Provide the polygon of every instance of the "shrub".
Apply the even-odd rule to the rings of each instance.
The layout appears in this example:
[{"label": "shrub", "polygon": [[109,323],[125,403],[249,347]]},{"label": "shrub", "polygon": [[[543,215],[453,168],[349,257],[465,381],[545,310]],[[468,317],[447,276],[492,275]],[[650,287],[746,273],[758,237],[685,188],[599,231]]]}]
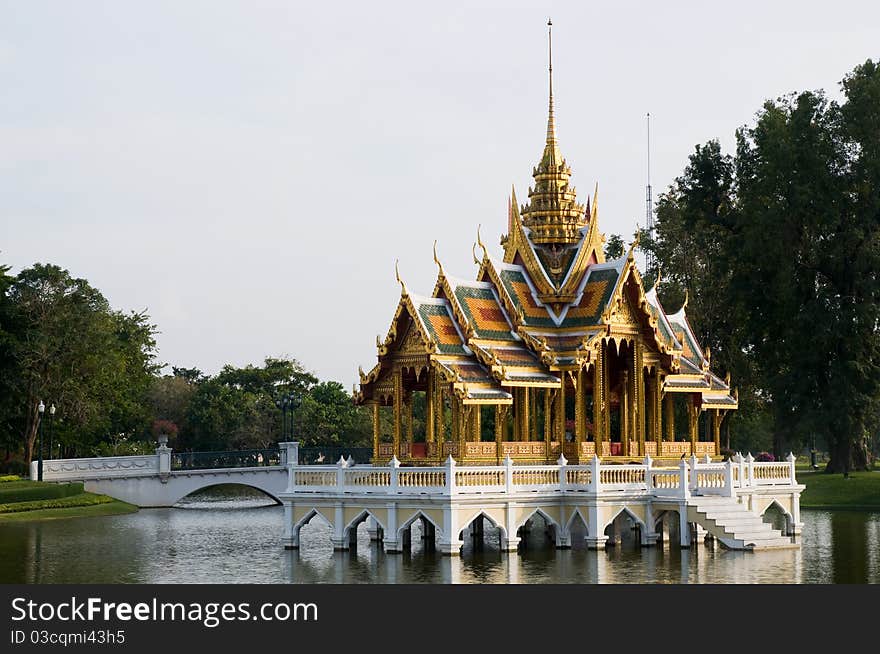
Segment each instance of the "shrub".
[{"label": "shrub", "polygon": [[58,499],[84,493],[82,481],[64,484],[36,484],[32,482],[9,482],[7,486],[0,486],[0,503],[7,504],[43,500]]},{"label": "shrub", "polygon": [[113,502],[113,498],[107,496],[88,493],[81,493],[68,497],[53,499],[11,503],[9,504],[0,504],[0,514],[7,513],[15,513],[27,511],[46,509],[54,509],[87,506],[103,504]]},{"label": "shrub", "polygon": [[773,454],[763,451],[765,452],[759,452],[754,458],[756,462],[774,462],[775,458]]},{"label": "shrub", "polygon": [[27,463],[23,461],[15,459],[10,459],[12,460],[0,462],[0,474],[9,475],[25,476],[29,474],[29,467]]}]

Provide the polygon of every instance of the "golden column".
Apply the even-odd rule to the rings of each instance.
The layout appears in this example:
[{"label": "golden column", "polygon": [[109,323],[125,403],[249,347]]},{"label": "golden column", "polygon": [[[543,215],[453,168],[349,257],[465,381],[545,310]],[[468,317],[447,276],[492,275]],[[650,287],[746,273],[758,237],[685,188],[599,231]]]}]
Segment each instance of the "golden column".
[{"label": "golden column", "polygon": [[537,425],[538,407],[538,402],[537,398],[538,394],[538,389],[536,388],[529,392],[530,399],[530,418],[529,441],[538,441]]},{"label": "golden column", "polygon": [[659,364],[655,372],[653,397],[654,415],[654,439],[657,444],[656,454],[659,456],[661,452],[662,432],[662,413],[663,409],[662,402],[662,378],[660,372]]},{"label": "golden column", "polygon": [[624,456],[629,454],[629,394],[629,378],[628,371],[624,370],[622,373],[620,400],[620,430],[621,452]]},{"label": "golden column", "polygon": [[460,429],[461,413],[458,399],[453,392],[450,394],[451,418],[451,429],[450,442],[454,444],[459,441]]},{"label": "golden column", "polygon": [[675,441],[675,422],[674,399],[674,394],[670,392],[666,392],[664,400],[665,410],[666,416],[665,420],[666,428],[666,441],[671,442]]},{"label": "golden column", "polygon": [[379,453],[380,431],[380,404],[378,400],[373,403],[372,421],[373,425],[373,456],[378,457]]},{"label": "golden column", "polygon": [[443,445],[445,438],[445,411],[444,390],[439,378],[435,375],[435,390],[434,395],[435,407],[434,411],[435,425],[435,438],[437,445],[437,453],[438,457],[442,457],[443,451]]},{"label": "golden column", "polygon": [[699,418],[699,408],[693,403],[693,399],[689,395],[687,404],[688,414],[688,421],[690,448],[690,454],[695,454],[696,450],[697,434]]},{"label": "golden column", "polygon": [[[412,444],[413,440],[414,419],[413,412],[413,394],[409,393],[405,399],[406,416],[407,425],[406,438],[408,443]],[[411,454],[411,447],[410,452]]]},{"label": "golden column", "polygon": [[560,443],[560,452],[564,453],[565,433],[565,402],[566,398],[565,389],[565,372],[560,373],[561,381],[556,400],[557,404],[557,424],[556,426],[558,439]]},{"label": "golden column", "polygon": [[502,452],[502,443],[504,439],[506,429],[507,405],[495,405],[495,420],[494,431],[496,447],[496,455],[497,463],[500,463]]},{"label": "golden column", "polygon": [[552,429],[552,417],[553,395],[554,391],[550,388],[544,388],[544,438],[546,455],[549,459],[551,455]]},{"label": "golden column", "polygon": [[525,441],[529,441],[530,431],[530,390],[527,386],[521,389],[521,394],[520,398],[522,409],[520,412],[521,419],[520,428],[520,440]]},{"label": "golden column", "polygon": [[393,402],[394,420],[393,443],[393,452],[394,456],[399,458],[400,454],[400,445],[402,430],[403,373],[401,368],[394,369],[394,393]]},{"label": "golden column", "polygon": [[637,339],[635,344],[634,355],[634,376],[633,381],[634,391],[633,400],[634,423],[639,448],[638,455],[644,456],[645,452],[645,433],[646,423],[645,414],[646,412],[644,375],[643,346],[641,339]]},{"label": "golden column", "polygon": [[575,437],[578,455],[580,454],[580,443],[586,440],[586,374],[585,367],[581,366],[578,370],[576,382],[575,395]]},{"label": "golden column", "polygon": [[481,442],[481,405],[472,405],[471,409],[472,411],[471,423],[472,433],[472,438],[473,442]]},{"label": "golden column", "polygon": [[600,350],[593,367],[593,421],[594,445],[596,455],[601,457],[602,453],[602,444],[604,440],[604,424],[606,420],[606,413],[605,409],[606,397],[606,390],[604,386],[604,346],[600,344]]},{"label": "golden column", "polygon": [[610,402],[611,384],[611,374],[610,367],[608,363],[608,356],[607,343],[603,343],[602,348],[602,373],[603,377],[602,392],[602,396],[603,402],[602,406],[603,414],[603,442],[611,442],[611,418],[610,414],[611,410]]},{"label": "golden column", "polygon": [[521,435],[521,410],[522,397],[521,388],[516,387],[512,389],[513,401],[512,409],[513,421],[513,429],[512,440],[517,442],[522,440]]},{"label": "golden column", "polygon": [[721,410],[715,409],[713,413],[713,438],[715,450],[714,452],[714,456],[720,456],[720,430],[723,417]]},{"label": "golden column", "polygon": [[434,443],[434,438],[435,421],[434,414],[434,370],[429,366],[428,371],[425,401],[425,437],[426,443]]}]

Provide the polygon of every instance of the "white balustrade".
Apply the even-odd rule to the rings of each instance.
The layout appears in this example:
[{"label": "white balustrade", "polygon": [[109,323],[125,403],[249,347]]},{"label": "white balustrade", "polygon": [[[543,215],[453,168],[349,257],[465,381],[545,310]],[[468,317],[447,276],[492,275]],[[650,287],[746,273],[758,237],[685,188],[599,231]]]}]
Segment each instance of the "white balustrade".
[{"label": "white balustrade", "polygon": [[532,493],[587,492],[595,493],[640,492],[662,498],[686,498],[692,495],[717,495],[733,497],[736,490],[758,486],[786,486],[795,484],[793,461],[764,463],[738,457],[723,463],[710,463],[682,460],[676,468],[654,468],[651,458],[647,457],[644,464],[602,464],[595,458],[587,465],[569,466],[563,458],[557,465],[518,466],[507,458],[502,466],[458,466],[450,456],[443,467],[404,467],[394,458],[389,466],[379,467],[368,466],[358,467],[344,460],[332,466],[291,466],[291,488],[294,493],[418,495],[448,496],[453,495],[494,494],[512,495]]}]

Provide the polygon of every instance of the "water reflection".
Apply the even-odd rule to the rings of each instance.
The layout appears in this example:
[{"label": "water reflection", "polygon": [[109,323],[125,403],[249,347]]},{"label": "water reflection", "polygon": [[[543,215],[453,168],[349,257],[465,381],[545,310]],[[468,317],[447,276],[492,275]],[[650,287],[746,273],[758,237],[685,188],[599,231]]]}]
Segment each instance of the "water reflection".
[{"label": "water reflection", "polygon": [[259,499],[229,498],[220,502],[189,501],[183,508],[144,510],[130,516],[0,524],[0,581],[7,583],[158,583],[245,582],[270,583],[644,583],[880,583],[880,514],[849,512],[804,512],[803,548],[752,554],[702,546],[687,550],[665,543],[662,547],[640,548],[636,539],[624,532],[621,544],[601,553],[585,549],[578,537],[570,550],[554,550],[542,529],[532,530],[518,554],[499,551],[497,531],[486,525],[483,539],[475,543],[467,531],[462,557],[443,557],[424,544],[419,523],[414,524],[411,551],[387,556],[376,542],[371,542],[364,524],[358,528],[356,547],[347,552],[333,552],[328,523],[315,519],[301,530],[302,550],[284,551],[279,545],[282,510]]}]

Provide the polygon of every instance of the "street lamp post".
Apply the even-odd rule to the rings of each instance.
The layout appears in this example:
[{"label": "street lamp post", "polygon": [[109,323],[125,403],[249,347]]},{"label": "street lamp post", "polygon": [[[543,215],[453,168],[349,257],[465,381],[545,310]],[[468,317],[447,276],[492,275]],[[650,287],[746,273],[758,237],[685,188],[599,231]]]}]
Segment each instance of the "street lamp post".
[{"label": "street lamp post", "polygon": [[49,441],[49,452],[48,459],[54,459],[53,450],[53,425],[56,408],[53,403],[49,408],[49,419],[48,423]]},{"label": "street lamp post", "polygon": [[38,406],[38,435],[39,440],[38,459],[38,481],[43,481],[43,449],[42,426],[42,420],[45,409],[45,405],[41,400]]}]

